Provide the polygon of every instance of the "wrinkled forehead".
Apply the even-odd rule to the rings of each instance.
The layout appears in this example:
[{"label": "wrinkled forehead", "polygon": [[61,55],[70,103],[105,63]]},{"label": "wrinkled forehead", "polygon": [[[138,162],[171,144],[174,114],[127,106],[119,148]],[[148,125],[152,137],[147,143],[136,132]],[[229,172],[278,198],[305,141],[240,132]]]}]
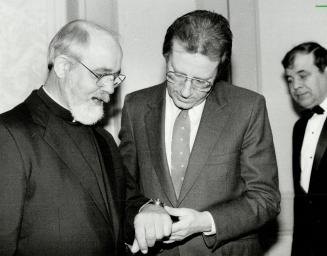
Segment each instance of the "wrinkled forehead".
[{"label": "wrinkled forehead", "polygon": [[120,45],[114,37],[109,34],[98,32],[90,32],[90,42],[87,48],[82,55],[82,58],[87,61],[88,64],[108,69],[116,70],[120,70],[120,67],[122,59],[122,50]]}]

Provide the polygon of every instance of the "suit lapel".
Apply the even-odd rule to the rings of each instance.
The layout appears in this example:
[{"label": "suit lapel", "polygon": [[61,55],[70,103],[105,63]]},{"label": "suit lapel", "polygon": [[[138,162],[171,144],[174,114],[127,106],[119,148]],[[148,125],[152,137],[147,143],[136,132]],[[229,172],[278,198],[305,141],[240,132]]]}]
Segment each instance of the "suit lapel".
[{"label": "suit lapel", "polygon": [[145,115],[145,127],[148,140],[149,150],[150,148],[152,162],[162,187],[162,188],[171,204],[174,206],[176,205],[177,201],[172,182],[170,174],[167,163],[165,145],[165,136],[164,132],[165,128],[164,122],[165,104],[165,89],[166,87],[165,84],[161,87],[160,93],[157,94],[149,104],[149,111]]},{"label": "suit lapel", "polygon": [[301,168],[301,152],[305,131],[308,120],[307,118],[301,118],[295,126],[294,130],[293,141],[293,166],[294,172],[293,176],[295,189],[296,189],[299,194],[299,192],[306,193],[300,184]]},{"label": "suit lapel", "polygon": [[[318,143],[316,149],[313,164],[311,174],[310,185],[309,190],[312,190],[311,185],[315,183],[320,183],[322,175],[319,175],[319,167],[322,159],[326,150],[327,146],[327,119],[324,123],[321,133],[319,137]],[[324,181],[321,182],[325,182],[325,179]]]},{"label": "suit lapel", "polygon": [[[115,170],[121,169],[123,167],[118,166],[118,162],[121,159],[113,159],[112,149],[110,146],[111,144],[106,135],[105,136],[105,131],[101,128],[95,128],[95,136],[100,136],[100,139],[98,140],[98,144],[100,148],[100,154],[102,151],[102,156],[100,159],[102,166],[103,170],[107,171],[104,173],[108,175],[103,175],[105,184],[108,202],[108,205],[112,219],[112,223],[113,229],[116,235],[114,236],[117,240],[119,237],[119,225],[120,221],[119,219],[119,215],[117,211],[120,208],[116,204],[117,199],[122,199],[120,194],[116,192],[116,189],[119,184],[116,183],[118,179],[115,175],[116,174]],[[107,143],[102,143],[105,141]],[[110,170],[110,175],[108,174]]]},{"label": "suit lapel", "polygon": [[[229,115],[228,115],[227,111],[222,111],[226,103],[224,92],[224,90],[213,90],[206,100],[205,106],[203,110],[202,116],[196,137],[192,150],[189,161],[184,180],[178,201],[178,204],[180,204],[190,190],[194,184],[196,180],[202,169],[206,163],[208,157],[212,151],[215,144],[216,144],[221,132],[224,127]],[[222,86],[221,84],[217,84],[216,87]]]},{"label": "suit lapel", "polygon": [[109,222],[108,215],[101,193],[99,189],[97,181],[95,175],[85,160],[80,151],[77,147],[73,141],[64,130],[62,120],[50,114],[47,127],[44,136],[45,141],[51,146],[58,155],[66,164],[79,181],[82,186],[87,192],[91,197],[98,208],[103,215],[105,219]]}]

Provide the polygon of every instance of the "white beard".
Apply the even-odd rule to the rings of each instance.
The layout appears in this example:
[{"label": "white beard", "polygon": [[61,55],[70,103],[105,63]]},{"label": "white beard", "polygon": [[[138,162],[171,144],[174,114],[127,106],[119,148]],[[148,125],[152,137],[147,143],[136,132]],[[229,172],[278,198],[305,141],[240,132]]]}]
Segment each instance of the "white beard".
[{"label": "white beard", "polygon": [[96,123],[102,119],[104,115],[103,106],[102,104],[97,104],[91,100],[82,103],[80,102],[78,103],[72,93],[68,93],[69,103],[69,108],[72,115],[75,121],[77,121],[85,125],[92,125]]},{"label": "white beard", "polygon": [[104,115],[103,110],[103,106],[101,105],[97,105],[90,103],[88,104],[73,105],[70,107],[72,115],[75,121],[77,121],[85,125],[92,125],[96,123],[103,118]]}]

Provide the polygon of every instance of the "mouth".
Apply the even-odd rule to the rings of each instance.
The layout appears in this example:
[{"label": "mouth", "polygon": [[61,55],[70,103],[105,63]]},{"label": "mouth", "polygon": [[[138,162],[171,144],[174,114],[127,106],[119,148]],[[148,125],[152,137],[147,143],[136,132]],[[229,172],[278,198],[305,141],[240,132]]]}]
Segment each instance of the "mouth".
[{"label": "mouth", "polygon": [[94,96],[91,98],[93,102],[97,103],[95,104],[99,104],[108,103],[110,100],[110,96],[107,94],[102,94],[100,95]]},{"label": "mouth", "polygon": [[299,99],[300,98],[304,97],[309,94],[306,92],[302,92],[304,93],[296,93],[296,95]]}]

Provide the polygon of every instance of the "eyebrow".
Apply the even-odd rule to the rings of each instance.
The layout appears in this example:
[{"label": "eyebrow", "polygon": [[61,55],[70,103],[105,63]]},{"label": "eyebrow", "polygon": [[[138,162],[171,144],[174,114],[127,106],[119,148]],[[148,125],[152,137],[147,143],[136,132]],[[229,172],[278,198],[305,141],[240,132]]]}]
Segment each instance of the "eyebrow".
[{"label": "eyebrow", "polygon": [[[172,64],[171,62],[170,65],[173,69],[175,73],[178,73],[184,75],[188,77],[191,77],[186,74],[177,70]],[[200,80],[205,80],[206,81],[212,79],[212,77],[206,78],[192,77],[192,78]]]},{"label": "eyebrow", "polygon": [[297,73],[308,73],[308,71],[304,70],[301,70],[297,71]]},{"label": "eyebrow", "polygon": [[95,73],[110,74],[117,74],[121,72],[121,70],[119,70],[115,72],[114,73],[112,69],[104,68],[98,68],[94,70]]}]

